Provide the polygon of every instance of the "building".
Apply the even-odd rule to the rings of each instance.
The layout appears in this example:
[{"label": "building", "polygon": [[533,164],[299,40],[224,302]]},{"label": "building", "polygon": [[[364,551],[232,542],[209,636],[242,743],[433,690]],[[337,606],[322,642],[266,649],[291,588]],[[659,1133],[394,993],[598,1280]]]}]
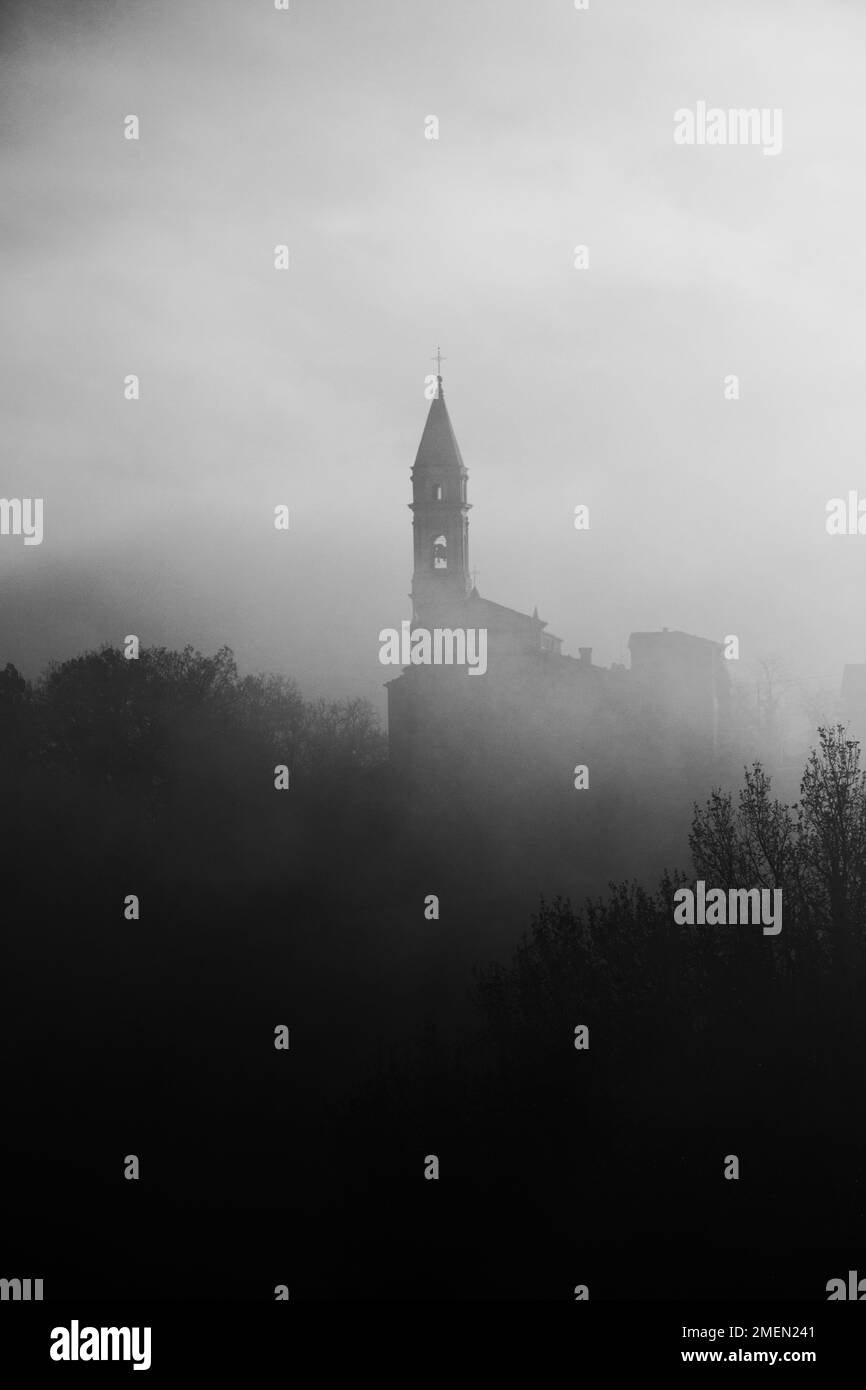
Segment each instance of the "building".
[{"label": "building", "polygon": [[470,576],[468,474],[450,419],[440,374],[411,474],[414,565],[411,593],[413,629],[484,630],[487,644],[486,671],[471,673],[466,665],[411,664],[387,684],[390,761],[398,770],[429,772],[446,768],[479,774],[504,760],[523,770],[563,777],[563,768],[576,759],[585,763],[604,749],[603,766],[622,770],[650,748],[656,760],[698,759],[704,764],[716,755],[727,715],[728,679],[720,644],[679,632],[634,633],[630,639],[631,669],[593,665],[591,647],[580,647],[577,659],[562,652],[562,643],[536,611],[528,615],[482,597]]}]

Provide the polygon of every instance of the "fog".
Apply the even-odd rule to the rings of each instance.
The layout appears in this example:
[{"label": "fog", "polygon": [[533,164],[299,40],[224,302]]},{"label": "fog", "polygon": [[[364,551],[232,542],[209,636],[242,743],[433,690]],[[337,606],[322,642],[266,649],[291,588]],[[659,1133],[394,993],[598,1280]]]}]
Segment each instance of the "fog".
[{"label": "fog", "polygon": [[[263,0],[8,4],[0,17],[4,450],[0,495],[0,838],[6,859],[8,1085],[0,1182],[14,1196],[4,1227],[4,1284],[32,1274],[54,1299],[169,1298],[421,1298],[640,1299],[793,1298],[815,1302],[862,1259],[863,1060],[866,1056],[866,781],[845,728],[825,729],[845,663],[866,661],[860,585],[866,537],[827,534],[827,502],[866,487],[863,462],[865,15],[852,4],[567,1],[291,0],[288,13]],[[395,678],[388,757],[380,633],[412,618],[411,481],[438,343],[449,413],[469,474],[469,562],[482,597],[463,595],[462,471],[437,458],[419,480],[419,609],[438,612],[437,559],[458,554],[441,601],[490,621],[490,678],[420,668]],[[675,143],[676,111],[779,111],[777,149]],[[784,931],[765,936],[754,923],[677,920],[674,893],[785,893]],[[43,543],[4,533],[21,498],[44,500]],[[501,604],[542,616],[576,662]],[[849,682],[866,742],[866,682]],[[127,1147],[142,1164],[142,1183],[126,1184]]]},{"label": "fog", "polygon": [[[624,660],[629,632],[666,625],[714,638],[738,634],[743,668],[772,653],[799,682],[837,688],[844,662],[866,659],[866,635],[858,622],[863,539],[826,535],[825,504],[864,482],[861,380],[866,362],[861,222],[866,98],[862,78],[866,16],[849,3],[816,7],[800,3],[601,5],[391,1],[270,4],[174,3],[7,6],[2,31],[3,298],[11,327],[2,346],[3,496],[45,498],[45,542],[0,541],[0,656],[34,678],[47,663],[135,631],[146,645],[233,647],[242,668],[293,674],[309,694],[365,694],[384,710],[378,632],[408,617],[411,549],[409,472],[427,412],[424,382],[439,342],[449,408],[470,476],[470,555],[481,594],[525,611],[538,609],[570,651],[591,644],[596,662]],[[677,147],[673,111],[702,102],[783,109],[783,149]],[[274,531],[273,508],[290,506],[290,532]],[[140,401],[123,399],[126,374],[140,375]],[[576,504],[590,506],[590,531],[573,530]],[[274,270],[273,247],[290,246],[290,270]],[[140,141],[122,138],[127,114],[139,115]],[[574,269],[574,245],[589,246],[589,269]],[[723,382],[738,375],[741,399],[725,400]],[[440,119],[438,142],[423,135],[428,114]]]}]

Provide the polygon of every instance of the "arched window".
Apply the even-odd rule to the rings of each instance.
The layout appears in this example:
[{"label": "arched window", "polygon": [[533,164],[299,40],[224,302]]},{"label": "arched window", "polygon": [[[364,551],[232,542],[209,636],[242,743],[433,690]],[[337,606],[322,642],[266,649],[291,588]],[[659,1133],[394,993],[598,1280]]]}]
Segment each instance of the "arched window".
[{"label": "arched window", "polygon": [[443,488],[442,484],[434,484],[433,489],[433,500],[443,500]]},{"label": "arched window", "polygon": [[447,540],[444,535],[440,535],[433,541],[433,553],[434,569],[439,570],[444,570],[448,568],[447,553]]}]

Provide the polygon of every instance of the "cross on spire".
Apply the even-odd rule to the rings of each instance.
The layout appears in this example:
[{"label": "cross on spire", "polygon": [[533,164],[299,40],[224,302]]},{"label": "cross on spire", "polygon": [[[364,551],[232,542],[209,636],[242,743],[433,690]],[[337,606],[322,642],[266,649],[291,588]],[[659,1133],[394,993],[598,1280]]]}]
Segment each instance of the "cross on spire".
[{"label": "cross on spire", "polygon": [[435,360],[437,364],[437,376],[441,378],[441,361],[446,359],[442,357],[439,345],[437,343],[437,348],[432,360]]}]

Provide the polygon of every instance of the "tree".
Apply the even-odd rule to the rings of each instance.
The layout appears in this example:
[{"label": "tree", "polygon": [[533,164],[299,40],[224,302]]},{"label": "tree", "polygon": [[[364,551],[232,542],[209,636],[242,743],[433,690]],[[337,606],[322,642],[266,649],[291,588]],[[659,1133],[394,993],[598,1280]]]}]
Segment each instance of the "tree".
[{"label": "tree", "polygon": [[866,953],[866,772],[860,771],[860,746],[839,726],[818,729],[819,746],[811,752],[801,781],[800,801],[791,807],[772,795],[771,779],[758,761],[744,771],[744,783],[737,796],[715,788],[704,806],[695,805],[689,841],[696,876],[715,889],[782,889],[784,931],[772,947],[751,925],[714,932],[673,926],[673,891],[687,880],[680,874],[664,875],[655,895],[629,884],[611,884],[608,896],[576,910],[566,901],[543,902],[509,968],[494,966],[477,974],[475,996],[492,1034],[506,1051],[515,1049],[515,1036],[560,1034],[578,999],[587,1008],[622,1011],[624,1029],[654,1008],[664,1007],[666,1017],[674,1019],[685,998],[697,1016],[704,1001],[725,999],[745,1015],[760,1001],[768,1002],[771,983],[797,977],[797,989],[811,989],[828,966],[853,989]]},{"label": "tree", "polygon": [[745,782],[735,806],[731,795],[715,789],[703,808],[696,806],[689,841],[697,876],[719,887],[778,887],[783,890],[786,928],[830,948],[837,970],[849,973],[855,964],[856,946],[862,945],[866,905],[866,773],[860,769],[860,747],[839,724],[818,728],[818,748],[812,750],[800,782],[800,801],[790,807],[771,797],[771,780],[758,762],[745,771]]},{"label": "tree", "polygon": [[12,663],[7,663],[5,667],[0,673],[0,701],[10,701],[23,697],[26,691],[26,682]]},{"label": "tree", "polygon": [[838,968],[848,973],[855,963],[855,947],[862,945],[866,902],[866,773],[860,767],[860,743],[847,737],[844,725],[819,728],[819,748],[811,752],[801,781],[797,828],[800,889],[812,923],[833,933]]},{"label": "tree", "polygon": [[771,795],[771,779],[758,761],[744,771],[744,785],[735,804],[731,793],[714,789],[703,809],[695,804],[689,844],[697,877],[724,889],[740,887],[777,888],[791,885],[796,857],[797,822],[792,809]]},{"label": "tree", "polygon": [[759,659],[760,677],[757,683],[757,699],[759,732],[768,752],[775,760],[780,759],[783,735],[782,715],[783,709],[783,696],[791,684],[777,656],[770,655]]}]

